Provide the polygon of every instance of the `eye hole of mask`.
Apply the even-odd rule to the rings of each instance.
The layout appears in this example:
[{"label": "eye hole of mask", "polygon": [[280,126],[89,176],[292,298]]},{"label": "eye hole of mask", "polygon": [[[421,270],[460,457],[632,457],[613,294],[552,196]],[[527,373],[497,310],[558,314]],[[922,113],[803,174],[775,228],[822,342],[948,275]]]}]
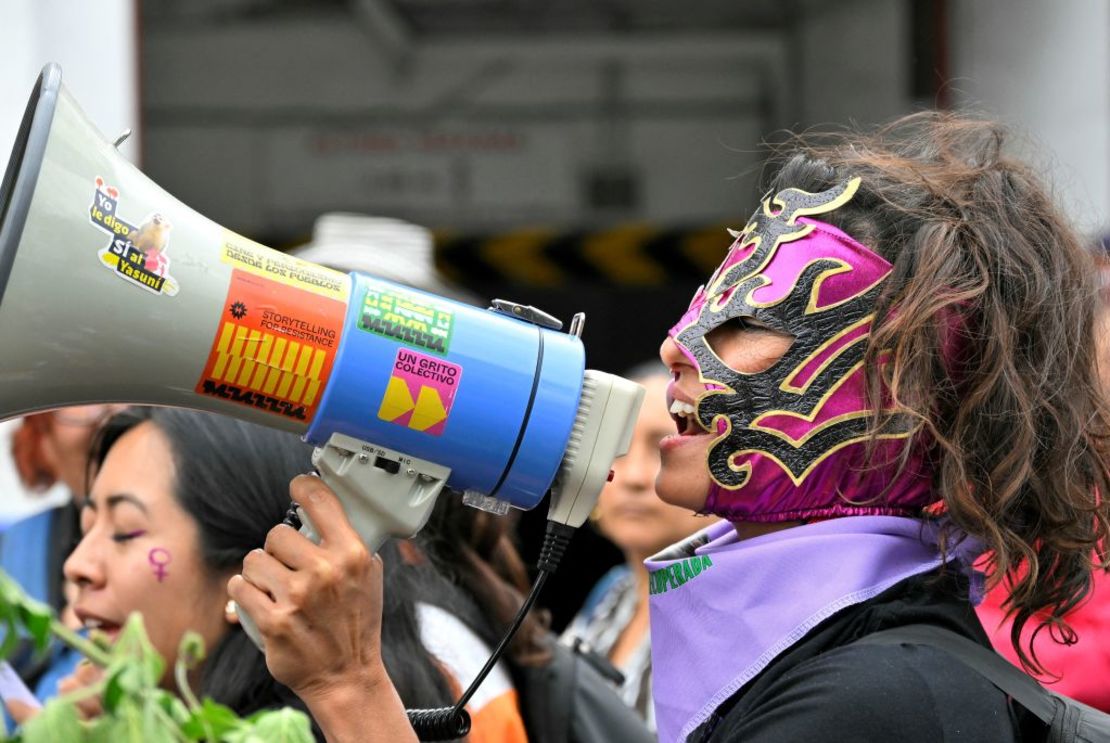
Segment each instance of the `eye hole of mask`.
[{"label": "eye hole of mask", "polygon": [[738,317],[721,324],[705,335],[705,341],[722,362],[731,369],[740,374],[755,374],[765,371],[774,365],[789,349],[793,343],[794,336],[766,325],[751,317]]}]

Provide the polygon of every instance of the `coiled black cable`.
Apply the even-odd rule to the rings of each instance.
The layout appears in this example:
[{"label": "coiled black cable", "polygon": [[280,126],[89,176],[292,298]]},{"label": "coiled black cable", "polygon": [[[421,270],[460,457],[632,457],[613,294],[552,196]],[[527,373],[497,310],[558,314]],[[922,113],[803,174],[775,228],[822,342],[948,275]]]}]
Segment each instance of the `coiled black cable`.
[{"label": "coiled black cable", "polygon": [[[555,572],[576,529],[549,520],[538,564],[539,572],[529,593],[502,639],[474,680],[453,707],[425,710],[407,710],[410,722],[420,741],[439,741],[462,737],[470,730],[470,717],[464,708],[486,677],[500,659],[531,609],[548,577]],[[458,732],[465,723],[465,730]]]},{"label": "coiled black cable", "polygon": [[464,709],[459,710],[454,707],[445,707],[430,709],[410,709],[406,711],[411,726],[421,741],[442,741],[462,738],[470,732],[471,726],[471,719],[469,713]]}]

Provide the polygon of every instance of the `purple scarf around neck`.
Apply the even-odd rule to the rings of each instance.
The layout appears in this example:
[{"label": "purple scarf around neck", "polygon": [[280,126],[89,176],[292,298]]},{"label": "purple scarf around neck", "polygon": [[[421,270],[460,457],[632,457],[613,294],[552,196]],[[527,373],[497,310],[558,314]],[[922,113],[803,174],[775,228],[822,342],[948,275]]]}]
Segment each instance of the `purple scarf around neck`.
[{"label": "purple scarf around neck", "polygon": [[[910,518],[890,516],[857,516],[829,520],[791,528],[740,541],[731,523],[723,520],[644,562],[650,573],[650,630],[652,639],[653,693],[660,742],[685,740],[721,704],[823,620],[846,607],[867,601],[900,581],[938,567],[942,562],[936,542],[937,526]],[[949,551],[949,559],[957,559],[967,569],[981,550],[973,539],[964,539]]]}]

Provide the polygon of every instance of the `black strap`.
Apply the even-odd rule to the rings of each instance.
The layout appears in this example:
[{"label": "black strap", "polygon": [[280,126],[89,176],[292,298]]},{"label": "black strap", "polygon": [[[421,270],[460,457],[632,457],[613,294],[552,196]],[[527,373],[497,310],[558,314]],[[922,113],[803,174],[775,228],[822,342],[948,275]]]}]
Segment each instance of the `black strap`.
[{"label": "black strap", "polygon": [[876,632],[858,640],[855,644],[900,645],[909,643],[935,647],[952,655],[984,677],[1047,725],[1052,725],[1060,705],[1054,696],[1030,677],[995,652],[964,636],[935,625],[914,624]]}]

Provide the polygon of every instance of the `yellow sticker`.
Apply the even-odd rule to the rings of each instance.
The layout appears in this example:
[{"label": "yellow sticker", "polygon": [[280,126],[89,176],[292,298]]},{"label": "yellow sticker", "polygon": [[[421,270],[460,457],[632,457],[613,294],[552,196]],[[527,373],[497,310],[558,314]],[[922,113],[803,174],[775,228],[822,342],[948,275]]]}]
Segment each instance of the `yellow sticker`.
[{"label": "yellow sticker", "polygon": [[221,252],[222,261],[250,273],[297,288],[306,290],[325,297],[346,302],[349,294],[350,284],[348,275],[274,250],[231,232],[227,232]]},{"label": "yellow sticker", "polygon": [[203,373],[196,386],[196,393],[221,398],[309,423],[317,411],[338,350],[346,311],[345,304],[239,270],[233,270],[225,304]]}]

